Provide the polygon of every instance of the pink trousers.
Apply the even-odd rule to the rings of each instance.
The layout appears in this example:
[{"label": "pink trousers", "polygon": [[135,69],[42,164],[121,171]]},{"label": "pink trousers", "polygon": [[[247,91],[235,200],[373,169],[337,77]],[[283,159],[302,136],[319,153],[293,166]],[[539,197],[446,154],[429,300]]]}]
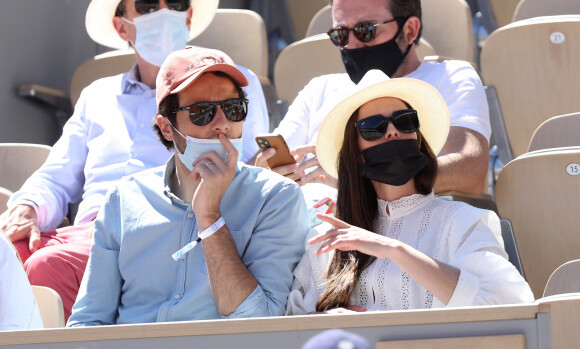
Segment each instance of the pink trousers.
[{"label": "pink trousers", "polygon": [[28,239],[15,242],[14,244],[21,258],[31,284],[49,287],[55,290],[61,297],[64,308],[65,322],[70,316],[87,263],[91,246],[92,240],[89,236],[94,223],[90,222],[81,225],[65,227],[42,233],[41,238],[40,249],[31,255],[28,247],[29,243]]}]

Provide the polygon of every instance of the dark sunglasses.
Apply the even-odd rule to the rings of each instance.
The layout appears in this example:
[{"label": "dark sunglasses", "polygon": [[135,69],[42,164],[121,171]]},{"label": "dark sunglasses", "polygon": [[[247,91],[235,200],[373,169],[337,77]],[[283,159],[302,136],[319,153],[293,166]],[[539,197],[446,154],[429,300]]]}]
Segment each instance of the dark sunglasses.
[{"label": "dark sunglasses", "polygon": [[243,121],[247,116],[248,100],[241,98],[228,99],[228,100],[213,102],[206,101],[175,109],[170,112],[175,113],[182,111],[189,111],[189,116],[192,123],[198,126],[203,126],[211,122],[217,114],[217,106],[220,106],[226,117],[227,118],[232,121],[237,122]]},{"label": "dark sunglasses", "polygon": [[411,133],[416,132],[419,128],[419,123],[417,111],[413,109],[407,109],[405,110],[401,110],[395,111],[392,115],[388,117],[381,115],[374,115],[357,121],[355,126],[358,130],[362,138],[368,141],[373,141],[383,137],[387,130],[389,120],[401,133]]},{"label": "dark sunglasses", "polygon": [[373,41],[376,35],[376,27],[382,25],[390,23],[396,21],[404,20],[404,17],[395,17],[395,18],[385,21],[381,23],[374,24],[366,22],[356,24],[353,28],[344,27],[340,26],[330,29],[327,33],[333,43],[337,46],[345,47],[349,41],[349,32],[352,31],[354,35],[359,41],[367,43]]},{"label": "dark sunglasses", "polygon": [[[151,13],[157,11],[159,8],[159,2],[162,0],[135,0],[135,8],[138,13],[142,15]],[[165,0],[166,4],[170,9],[183,12],[189,8],[190,4],[190,0]]]}]

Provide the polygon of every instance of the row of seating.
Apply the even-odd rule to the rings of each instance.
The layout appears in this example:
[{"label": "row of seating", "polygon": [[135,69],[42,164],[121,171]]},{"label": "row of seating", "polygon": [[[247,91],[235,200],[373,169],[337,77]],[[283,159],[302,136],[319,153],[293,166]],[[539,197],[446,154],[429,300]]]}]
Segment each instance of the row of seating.
[{"label": "row of seating", "polygon": [[[499,214],[511,221],[523,273],[537,297],[541,296],[551,272],[562,263],[580,257],[575,250],[579,225],[573,213],[577,211],[578,176],[576,175],[580,161],[580,148],[538,150],[547,147],[580,145],[577,138],[580,133],[570,125],[578,125],[578,118],[568,115],[546,121],[550,116],[580,111],[574,97],[580,92],[574,64],[580,51],[577,47],[580,16],[535,18],[514,23],[495,31],[487,40],[482,51],[482,75],[484,83],[488,85],[493,130],[496,141],[503,134],[506,141],[502,161],[507,164],[500,174],[496,191]],[[272,86],[268,78],[267,53],[264,25],[240,25],[238,14],[243,13],[255,23],[261,21],[260,17],[251,11],[237,10],[219,10],[215,20],[204,35],[194,40],[193,44],[221,49],[230,54],[237,63],[249,67],[257,73],[265,87]],[[291,102],[298,91],[313,77],[321,74],[344,71],[337,48],[323,35],[302,40],[289,46],[279,57],[273,73],[278,96]],[[93,73],[111,75],[126,71],[135,63],[133,52],[110,53],[85,63]],[[71,99],[76,100],[81,89],[97,77],[77,72],[71,84]],[[251,51],[244,50],[238,35],[242,38],[259,38]],[[426,50],[422,57],[428,57],[440,52],[426,41],[418,47]],[[565,124],[565,131],[546,131],[558,123]],[[228,23],[236,23],[237,30],[233,32],[226,29]],[[284,60],[288,61],[289,69],[282,68]],[[27,176],[5,176],[25,180]],[[427,16],[424,37],[428,38]],[[532,139],[532,134],[541,123],[543,128],[538,129]],[[284,77],[283,71],[290,72],[289,78]],[[241,32],[240,27],[254,32]],[[304,64],[299,60],[300,54],[305,59]],[[542,146],[542,138],[550,144]],[[294,51],[302,53],[294,56],[290,53]],[[428,8],[429,1],[424,1],[424,7]],[[566,144],[557,143],[561,140],[568,140]],[[280,90],[289,86],[290,92]],[[315,61],[323,63],[317,66]]]},{"label": "row of seating", "polygon": [[[565,263],[554,270],[545,286],[542,297],[547,297],[560,294],[580,292],[580,259],[576,259]],[[59,328],[65,326],[64,314],[62,301],[59,295],[53,290],[47,287],[41,286],[32,286],[33,292],[38,304],[43,322],[44,328]]]}]

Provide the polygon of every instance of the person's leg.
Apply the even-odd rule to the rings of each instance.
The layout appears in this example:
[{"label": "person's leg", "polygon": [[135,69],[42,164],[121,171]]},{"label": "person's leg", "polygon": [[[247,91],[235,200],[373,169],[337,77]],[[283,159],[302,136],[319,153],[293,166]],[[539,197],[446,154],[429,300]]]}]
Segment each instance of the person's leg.
[{"label": "person's leg", "polygon": [[49,287],[55,290],[60,296],[63,301],[65,320],[70,316],[87,263],[92,240],[89,234],[93,226],[92,222],[83,225],[67,227],[58,229],[52,234],[53,240],[48,244],[31,255],[24,264],[26,272],[32,285],[36,285]]},{"label": "person's leg", "polygon": [[[66,243],[67,241],[65,240],[57,234],[57,230],[53,230],[41,233],[39,250],[45,247],[55,245]],[[25,263],[31,255],[29,248],[29,238],[17,241],[13,243],[21,259],[22,263]],[[65,228],[70,228],[69,226]]]}]

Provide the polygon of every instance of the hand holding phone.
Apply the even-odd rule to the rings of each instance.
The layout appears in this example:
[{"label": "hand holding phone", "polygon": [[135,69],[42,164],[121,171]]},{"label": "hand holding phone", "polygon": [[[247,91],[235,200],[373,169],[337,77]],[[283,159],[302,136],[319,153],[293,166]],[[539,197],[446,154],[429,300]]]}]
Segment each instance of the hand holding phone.
[{"label": "hand holding phone", "polygon": [[267,160],[268,166],[273,169],[277,167],[296,163],[295,159],[290,153],[290,151],[284,139],[281,135],[277,134],[265,134],[256,136],[256,141],[261,151],[271,148],[276,149],[276,154],[272,157]]}]

